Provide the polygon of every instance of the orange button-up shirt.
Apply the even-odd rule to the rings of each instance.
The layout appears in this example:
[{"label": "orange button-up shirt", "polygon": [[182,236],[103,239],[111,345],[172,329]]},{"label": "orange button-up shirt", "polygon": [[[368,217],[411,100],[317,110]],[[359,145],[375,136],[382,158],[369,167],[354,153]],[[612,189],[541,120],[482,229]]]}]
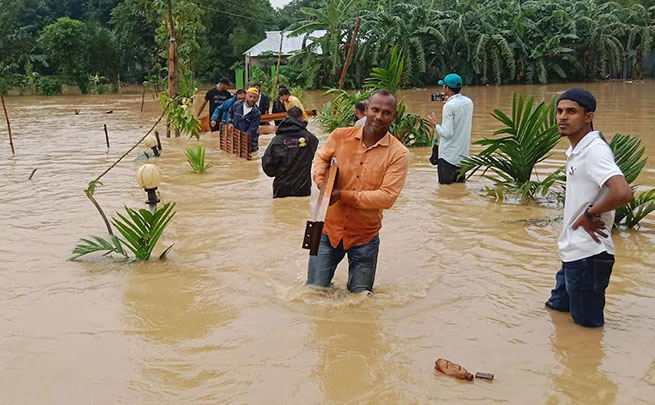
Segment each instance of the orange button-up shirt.
[{"label": "orange button-up shirt", "polygon": [[366,244],[378,233],[381,226],[382,210],[393,206],[404,185],[409,163],[409,151],[401,142],[389,133],[372,146],[367,148],[362,141],[363,126],[335,129],[315,156],[314,180],[318,185],[325,181],[332,156],[337,158],[338,173],[335,189],[341,190],[340,199],[328,209],[323,231],[329,238],[332,246],[336,248],[341,240],[345,249]]}]

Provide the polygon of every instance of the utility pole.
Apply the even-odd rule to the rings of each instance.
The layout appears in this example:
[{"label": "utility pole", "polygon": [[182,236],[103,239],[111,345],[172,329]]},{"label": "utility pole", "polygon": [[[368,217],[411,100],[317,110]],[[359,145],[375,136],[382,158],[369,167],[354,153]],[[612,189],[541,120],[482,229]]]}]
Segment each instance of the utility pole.
[{"label": "utility pole", "polygon": [[[170,39],[169,42],[168,70],[169,88],[168,90],[169,96],[173,101],[168,108],[177,109],[179,101],[177,100],[179,94],[178,79],[178,60],[176,52],[176,34],[172,11],[172,0],[167,0],[168,8],[169,32]],[[167,119],[167,129],[166,134],[167,138],[170,138],[170,123]],[[180,133],[179,129],[175,129],[175,137],[179,137]]]}]

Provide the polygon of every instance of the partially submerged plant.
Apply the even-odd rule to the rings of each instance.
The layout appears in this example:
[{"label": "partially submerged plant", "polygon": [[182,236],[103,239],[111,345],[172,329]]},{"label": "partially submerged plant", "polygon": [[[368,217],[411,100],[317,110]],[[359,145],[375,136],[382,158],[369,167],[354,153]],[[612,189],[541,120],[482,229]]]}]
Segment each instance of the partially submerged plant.
[{"label": "partially submerged plant", "polygon": [[[645,147],[641,146],[641,140],[636,137],[620,134],[616,134],[609,143],[615,157],[615,161],[623,173],[626,180],[635,192],[638,185],[633,185],[642,170],[645,167],[647,160],[646,156],[642,159],[645,151]],[[649,214],[655,210],[655,189],[646,192],[636,193],[633,201],[617,209],[615,214],[614,225],[617,226],[621,225],[631,228],[638,226],[639,222]]]},{"label": "partially submerged plant", "polygon": [[[122,238],[111,234],[109,241],[97,236],[90,236],[93,240],[84,238],[76,245],[69,260],[74,260],[84,255],[96,252],[116,253],[126,258],[130,258],[129,252],[135,255],[134,260],[148,260],[156,244],[176,213],[173,209],[176,203],[167,203],[153,213],[146,209],[133,210],[125,206],[127,216],[117,213],[117,217],[112,218],[112,223],[120,233]],[[159,259],[164,259],[173,245],[171,245],[160,255]]]},{"label": "partially submerged plant", "polygon": [[200,173],[205,172],[210,166],[209,164],[205,164],[205,150],[202,145],[198,145],[196,148],[190,147],[185,149],[185,153],[187,160],[192,168],[193,172]]},{"label": "partially submerged plant", "polygon": [[[478,145],[487,147],[477,155],[465,158],[460,165],[469,178],[479,170],[483,169],[482,176],[493,181],[496,189],[509,188],[520,192],[522,197],[535,197],[539,195],[545,195],[553,184],[562,177],[559,170],[540,181],[532,179],[533,173],[536,177],[535,166],[550,156],[550,152],[560,139],[560,135],[555,124],[555,112],[554,103],[547,104],[542,102],[535,106],[535,101],[533,97],[527,100],[524,94],[519,95],[515,94],[513,100],[512,114],[511,118],[497,108],[491,115],[507,127],[494,131],[494,135],[507,134],[501,138],[487,138],[474,142]],[[494,176],[485,174],[490,170]]]}]

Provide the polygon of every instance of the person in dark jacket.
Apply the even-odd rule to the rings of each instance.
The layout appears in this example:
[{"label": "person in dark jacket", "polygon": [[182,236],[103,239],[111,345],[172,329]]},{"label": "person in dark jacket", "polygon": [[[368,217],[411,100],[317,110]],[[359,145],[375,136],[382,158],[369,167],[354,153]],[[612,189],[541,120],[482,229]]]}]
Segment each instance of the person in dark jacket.
[{"label": "person in dark jacket", "polygon": [[257,102],[256,103],[259,108],[262,115],[268,114],[268,113],[270,106],[270,99],[266,94],[262,93],[261,88],[261,84],[257,83],[252,87],[257,88],[260,94]]},{"label": "person in dark jacket", "polygon": [[273,188],[273,198],[280,198],[294,196],[309,196],[311,192],[311,169],[313,158],[319,143],[318,138],[306,129],[306,123],[302,121],[302,110],[297,107],[291,107],[287,113],[287,117],[280,123],[275,136],[268,146],[262,159],[262,168],[269,177],[274,177]]},{"label": "person in dark jacket", "polygon": [[[211,127],[216,127],[218,122],[222,122],[224,124],[228,124],[228,112],[233,103],[240,100],[244,100],[246,97],[246,91],[242,89],[238,89],[233,96],[215,109],[210,119],[210,123]],[[222,118],[218,119],[222,116]]]},{"label": "person in dark jacket", "polygon": [[[272,109],[272,113],[275,113],[286,112],[286,109],[283,101],[279,99],[279,95],[273,103]],[[279,126],[282,120],[276,120],[275,123],[276,126]],[[283,88],[285,87],[279,87],[281,88],[279,89]]]},{"label": "person in dark jacket", "polygon": [[232,125],[239,130],[251,134],[251,153],[258,150],[259,127],[261,115],[259,108],[255,104],[259,96],[258,90],[252,87],[246,91],[246,99],[241,101],[237,101],[233,103],[228,112],[228,124]]}]

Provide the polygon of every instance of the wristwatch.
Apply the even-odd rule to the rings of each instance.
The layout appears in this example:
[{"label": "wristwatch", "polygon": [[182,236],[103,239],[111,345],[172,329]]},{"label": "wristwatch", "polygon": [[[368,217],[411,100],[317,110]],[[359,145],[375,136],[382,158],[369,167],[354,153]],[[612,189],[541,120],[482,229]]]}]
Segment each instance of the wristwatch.
[{"label": "wristwatch", "polygon": [[584,212],[584,216],[589,220],[593,222],[598,221],[600,218],[600,214],[593,214],[589,212],[589,209],[594,205],[588,205],[585,210]]}]

